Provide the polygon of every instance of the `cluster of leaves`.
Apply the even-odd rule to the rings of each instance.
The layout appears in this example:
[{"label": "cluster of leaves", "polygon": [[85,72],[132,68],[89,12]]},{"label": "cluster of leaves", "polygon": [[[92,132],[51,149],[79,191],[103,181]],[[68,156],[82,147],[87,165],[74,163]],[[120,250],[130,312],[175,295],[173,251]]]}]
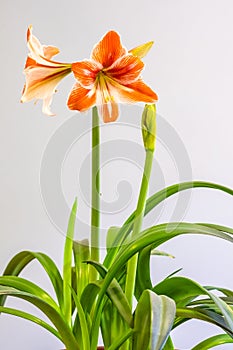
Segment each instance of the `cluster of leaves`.
[{"label": "cluster of leaves", "polygon": [[[100,328],[106,350],[157,350],[161,349],[170,350],[174,349],[170,331],[191,319],[198,319],[219,326],[222,333],[208,339],[195,346],[191,350],[206,350],[223,343],[233,343],[233,291],[212,286],[204,287],[185,277],[169,276],[157,285],[152,284],[150,272],[150,258],[152,254],[162,254],[156,250],[161,244],[177,236],[187,234],[201,234],[218,237],[233,243],[233,229],[214,224],[202,223],[164,223],[146,229],[132,238],[130,234],[132,230],[135,218],[135,212],[129,217],[121,228],[111,228],[108,233],[107,242],[107,251],[103,264],[90,260],[88,241],[73,242],[77,205],[76,201],[73,206],[69,222],[64,252],[64,263],[63,274],[61,274],[53,260],[45,254],[26,251],[20,252],[9,263],[0,279],[0,312],[17,316],[31,321],[45,328],[63,342],[67,350],[96,350]],[[233,191],[223,186],[205,182],[188,182],[171,186],[160,191],[148,199],[146,204],[145,215],[167,198],[181,191],[197,187],[213,188],[233,195]],[[56,296],[56,301],[44,290],[34,283],[18,276],[21,272],[31,261],[36,259],[40,263],[46,272],[53,286]],[[138,254],[137,271],[135,294],[137,304],[134,312],[132,312],[125,294],[126,264],[134,254]],[[34,305],[42,311],[49,321],[46,321],[24,311],[4,306],[7,295],[23,299]],[[90,271],[93,267],[97,270],[99,275],[98,280],[89,281]]]}]

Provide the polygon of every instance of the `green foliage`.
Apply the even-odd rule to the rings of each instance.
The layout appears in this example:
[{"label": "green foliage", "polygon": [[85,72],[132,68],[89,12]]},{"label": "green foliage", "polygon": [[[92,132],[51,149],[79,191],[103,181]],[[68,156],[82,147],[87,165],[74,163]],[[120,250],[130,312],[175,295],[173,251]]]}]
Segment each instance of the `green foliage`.
[{"label": "green foliage", "polygon": [[[170,335],[170,330],[175,328],[191,319],[196,319],[213,324],[221,328],[226,333],[207,339],[194,347],[193,350],[206,349],[222,344],[232,342],[233,332],[233,291],[223,288],[211,286],[204,287],[189,278],[171,275],[153,287],[151,280],[150,265],[151,255],[172,257],[173,255],[158,251],[158,247],[163,243],[179,235],[190,234],[199,234],[217,237],[233,243],[233,229],[219,225],[206,223],[197,224],[191,223],[175,223],[161,224],[148,228],[132,237],[129,235],[132,229],[134,221],[134,213],[129,217],[121,228],[114,228],[109,231],[108,238],[108,249],[103,265],[96,261],[91,261],[88,240],[73,242],[74,228],[77,206],[76,200],[71,212],[64,253],[63,277],[51,258],[42,253],[23,251],[12,258],[0,279],[0,312],[12,315],[26,319],[46,329],[63,342],[67,350],[96,350],[100,328],[106,348],[113,350],[117,349],[128,350],[141,350],[143,345],[145,350],[169,349],[175,350]],[[146,204],[145,215],[163,200],[176,193],[190,188],[201,187],[214,188],[232,194],[231,190],[218,185],[207,183],[194,182],[176,185],[159,192],[148,199]],[[56,297],[56,301],[44,290],[35,284],[18,276],[34,259],[40,264],[51,281]],[[137,299],[136,311],[132,312],[125,294],[125,285],[126,263],[136,254],[138,254],[135,295]],[[6,298],[10,296],[25,300],[41,310],[52,325],[45,320],[20,310],[4,306]],[[91,281],[89,275],[89,268],[90,264],[98,272],[99,278]],[[222,295],[215,294],[215,290]]]},{"label": "green foliage", "polygon": [[132,342],[134,350],[139,350],[143,349],[147,350],[152,349],[157,350],[162,349],[167,339],[172,328],[175,316],[176,308],[175,302],[170,298],[163,295],[159,296],[150,290],[144,290],[140,298],[135,312],[134,329],[133,339]]}]

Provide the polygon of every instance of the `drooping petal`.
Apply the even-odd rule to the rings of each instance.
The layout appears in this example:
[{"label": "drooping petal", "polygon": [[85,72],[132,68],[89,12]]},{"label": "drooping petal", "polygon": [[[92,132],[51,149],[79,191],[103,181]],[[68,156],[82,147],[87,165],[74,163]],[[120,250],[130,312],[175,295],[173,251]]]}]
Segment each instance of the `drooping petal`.
[{"label": "drooping petal", "polygon": [[142,58],[147,55],[147,54],[153,45],[155,43],[152,41],[146,43],[136,47],[130,50],[129,49],[129,54],[130,53],[135,56],[141,59]]},{"label": "drooping petal", "polygon": [[117,95],[114,88],[109,82],[105,81],[103,76],[100,76],[99,83],[96,90],[96,104],[98,108],[99,114],[102,118],[105,124],[106,123],[115,121],[118,117],[119,116],[119,112],[118,105],[116,101],[116,97]]},{"label": "drooping petal", "polygon": [[126,49],[122,46],[119,34],[117,32],[113,31],[109,31],[102,39],[94,48],[91,55],[91,58],[96,61],[99,62],[102,66],[104,68],[110,67],[116,60],[127,53]]},{"label": "drooping petal", "polygon": [[43,48],[39,41],[32,33],[32,26],[31,24],[28,28],[27,33],[27,42],[30,53],[33,59],[37,60],[37,58],[44,55]]},{"label": "drooping petal", "polygon": [[96,102],[96,92],[94,88],[92,89],[86,89],[82,87],[79,83],[76,83],[73,88],[69,96],[67,104],[69,108],[69,109],[73,110],[84,111],[88,109],[93,106]]},{"label": "drooping petal", "polygon": [[53,97],[51,94],[50,96],[48,96],[43,100],[43,104],[42,111],[43,113],[49,116],[55,116],[55,114],[51,112],[50,108],[52,100],[52,96]]},{"label": "drooping petal", "polygon": [[43,52],[45,57],[50,60],[51,58],[60,52],[60,51],[57,47],[53,46],[44,46],[43,44]]},{"label": "drooping petal", "polygon": [[107,75],[118,82],[123,85],[132,83],[138,79],[144,66],[143,62],[137,57],[136,57],[132,55],[125,55],[112,64],[112,66],[105,70],[104,71]]},{"label": "drooping petal", "polygon": [[25,70],[26,80],[26,85],[24,93],[22,97],[22,102],[28,101],[34,98],[38,99],[42,98],[42,99],[51,94],[56,87],[60,80],[64,78],[68,74],[70,73],[71,69],[67,68],[60,69],[60,70],[56,68],[52,69],[49,67],[41,66],[33,68],[29,68]]},{"label": "drooping petal", "polygon": [[134,102],[141,102],[152,103],[157,101],[158,97],[156,93],[147,85],[141,80],[141,79],[133,83],[123,86],[117,90],[118,98],[119,98],[119,102],[133,103]]},{"label": "drooping petal", "polygon": [[92,88],[94,84],[96,79],[96,75],[97,75],[101,68],[101,67],[97,62],[90,60],[83,60],[85,61],[77,62],[72,64],[72,70],[79,84],[86,88]]},{"label": "drooping petal", "polygon": [[29,57],[36,61],[39,64],[41,64],[54,67],[55,65],[59,66],[61,64],[58,62],[51,61],[51,59],[55,54],[59,53],[59,49],[53,46],[46,46],[42,45],[38,39],[32,34],[32,26],[29,26],[28,30],[27,31],[27,43],[29,51]]},{"label": "drooping petal", "polygon": [[41,45],[40,41],[32,34],[32,26],[29,26],[27,33],[27,41],[28,47],[30,52],[27,58],[24,70],[24,73],[26,77],[26,82],[23,91],[22,95],[21,102],[26,102],[34,99],[38,100],[39,99],[43,99],[43,112],[48,115],[54,115],[50,110],[50,105],[52,100],[52,96],[54,93],[58,84],[65,76],[71,72],[71,64],[65,63],[55,62],[50,60],[53,56],[59,52],[59,49],[53,46],[47,46]]},{"label": "drooping petal", "polygon": [[51,98],[55,91],[58,84],[65,76],[71,72],[71,68],[69,66],[65,67],[61,65],[60,69],[56,67],[54,68],[48,66],[36,65],[34,66],[30,66],[25,69],[26,82],[21,100],[21,102],[25,102],[29,101],[33,99],[43,99],[44,101],[43,111],[46,111],[46,114],[51,115],[53,114],[49,111],[49,107],[51,103]]},{"label": "drooping petal", "polygon": [[113,101],[113,102],[107,104],[105,103],[97,106],[99,113],[99,114],[102,118],[105,124],[106,123],[112,122],[116,121],[119,115],[119,110],[118,105],[117,103]]}]

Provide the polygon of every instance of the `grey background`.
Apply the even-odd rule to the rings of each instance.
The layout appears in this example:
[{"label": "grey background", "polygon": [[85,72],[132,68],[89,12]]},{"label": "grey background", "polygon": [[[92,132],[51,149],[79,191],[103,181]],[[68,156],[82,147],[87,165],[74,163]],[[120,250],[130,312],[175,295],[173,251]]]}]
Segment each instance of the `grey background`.
[{"label": "grey background", "polygon": [[[28,249],[46,252],[61,266],[64,236],[52,223],[43,205],[39,178],[42,158],[46,150],[46,146],[58,128],[75,114],[66,108],[66,100],[74,80],[71,75],[60,85],[52,106],[57,115],[54,119],[42,115],[40,102],[34,107],[33,103],[21,105],[19,101],[24,79],[22,72],[27,52],[25,37],[28,24],[33,24],[35,35],[45,44],[52,44],[60,48],[59,61],[72,62],[89,56],[92,47],[107,30],[114,29],[121,33],[123,43],[129,49],[149,40],[155,40],[155,45],[145,59],[146,68],[143,74],[144,80],[155,89],[159,96],[158,110],[180,136],[187,151],[192,165],[192,178],[213,181],[232,187],[232,169],[232,90],[233,70],[232,27],[233,5],[231,0],[204,0],[116,1],[24,1],[18,1],[1,1],[1,103],[0,154],[1,164],[0,177],[1,196],[0,267],[2,271],[11,257],[20,250]],[[232,288],[232,248],[229,243],[212,238],[187,236],[178,238],[161,247],[177,257],[173,260],[159,257],[153,266],[154,280],[157,281],[178,268],[183,267],[182,274],[197,280],[202,284],[217,285]],[[26,350],[59,349],[63,346],[44,330],[25,321],[8,316],[0,315],[0,348],[5,350],[22,349]],[[233,200],[228,196],[208,190],[194,190],[184,220],[214,222],[233,227],[232,206]],[[104,172],[105,200],[110,202],[116,200],[117,192],[116,187],[122,175],[121,166],[126,166],[124,177],[133,190],[129,205],[116,216],[104,215],[103,224],[106,228],[111,221],[119,225],[135,206],[137,184],[140,179],[141,162],[130,165],[129,159],[124,162],[120,159],[113,163],[114,169]],[[191,322],[177,330],[173,336],[177,349],[188,349],[203,338],[219,332],[217,328],[197,322]],[[76,185],[79,148],[77,144],[68,154],[62,170],[62,189],[69,207],[80,190]],[[156,160],[162,173],[162,178],[166,185],[179,181],[177,169],[166,147],[165,134],[156,152]],[[51,290],[49,283],[39,267],[34,263],[22,276],[31,278],[43,287]],[[103,126],[103,141],[120,138],[124,132],[112,126],[110,131]],[[169,220],[176,204],[176,199],[167,202],[159,221]],[[140,144],[140,129],[132,132],[132,142]],[[9,304],[32,310],[27,304],[12,300]],[[80,216],[87,222],[88,208],[80,208]],[[130,117],[124,115],[118,122],[127,123]],[[82,147],[82,154],[87,155],[89,150]],[[230,349],[230,346],[222,346],[218,349]]]}]

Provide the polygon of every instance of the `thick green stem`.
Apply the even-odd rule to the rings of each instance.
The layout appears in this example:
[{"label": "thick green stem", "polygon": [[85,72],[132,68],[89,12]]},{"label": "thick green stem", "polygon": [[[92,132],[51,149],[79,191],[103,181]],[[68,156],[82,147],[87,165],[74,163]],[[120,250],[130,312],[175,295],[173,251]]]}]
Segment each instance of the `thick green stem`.
[{"label": "thick green stem", "polygon": [[[135,218],[132,235],[132,238],[140,232],[141,230],[144,214],[147,194],[152,166],[153,160],[153,150],[146,150],[146,155],[143,174],[139,196],[136,210],[135,214]],[[128,261],[127,268],[126,285],[125,289],[125,293],[131,307],[132,309],[132,304],[135,286],[136,275],[138,255],[136,254]]]},{"label": "thick green stem", "polygon": [[[100,213],[100,176],[99,172],[100,154],[100,149],[99,145],[100,139],[99,122],[99,118],[97,108],[93,106],[92,115],[92,197],[91,202],[92,200],[91,219],[91,260],[99,262],[99,235]],[[93,280],[97,278],[97,274],[96,270],[92,267],[90,267],[90,280]]]}]

